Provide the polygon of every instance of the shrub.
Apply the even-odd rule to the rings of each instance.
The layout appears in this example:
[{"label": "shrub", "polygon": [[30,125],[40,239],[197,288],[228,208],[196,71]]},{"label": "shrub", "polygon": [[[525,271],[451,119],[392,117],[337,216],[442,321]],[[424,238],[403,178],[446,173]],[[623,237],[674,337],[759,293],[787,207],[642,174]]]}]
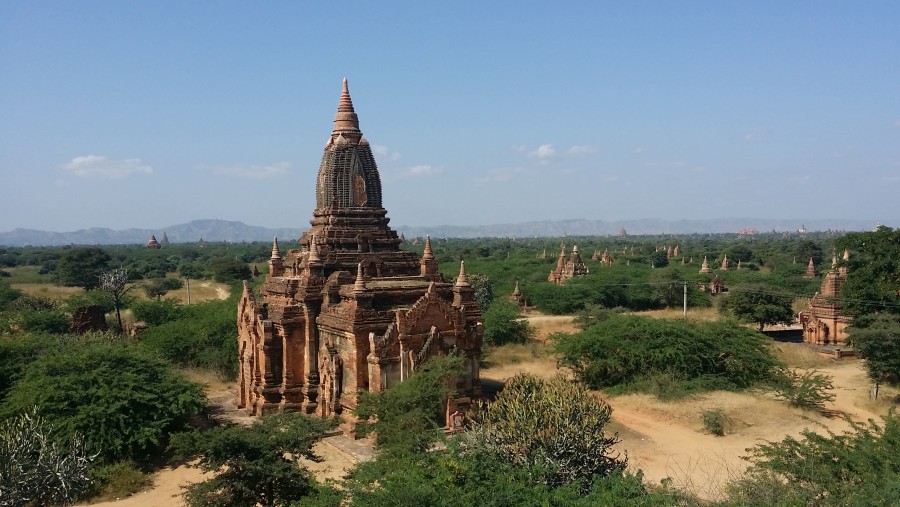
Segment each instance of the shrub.
[{"label": "shrub", "polygon": [[814,370],[800,373],[795,370],[783,370],[775,383],[775,390],[776,396],[786,401],[792,406],[808,410],[825,411],[825,403],[834,401],[835,397],[833,391],[832,377]]},{"label": "shrub", "polygon": [[724,436],[733,432],[734,424],[733,420],[720,409],[715,409],[713,410],[705,410],[701,415],[703,425],[706,431],[716,436]]},{"label": "shrub", "polygon": [[153,483],[152,477],[138,468],[134,462],[128,460],[94,468],[90,473],[92,484],[90,489],[86,492],[85,496],[97,499],[106,499],[110,500],[130,496],[150,487]]},{"label": "shrub", "polygon": [[448,382],[462,373],[462,359],[456,356],[444,356],[430,359],[417,371],[404,381],[384,391],[376,393],[362,393],[356,413],[363,421],[358,427],[358,433],[362,435],[374,431],[376,436],[375,445],[383,451],[400,453],[425,450],[437,437],[439,428],[443,427],[445,423],[443,409],[446,399],[454,390]]},{"label": "shrub", "polygon": [[520,319],[518,307],[514,303],[507,301],[496,301],[484,312],[484,335],[483,340],[486,345],[500,345],[512,343],[524,343],[534,336],[534,330],[527,321]]},{"label": "shrub", "polygon": [[58,445],[49,438],[54,429],[37,414],[33,407],[0,423],[0,506],[47,505],[61,505],[73,503],[76,497],[89,485],[88,468],[94,457],[89,455],[80,436],[74,433]]},{"label": "shrub", "polygon": [[556,486],[578,482],[589,484],[596,477],[603,477],[625,468],[628,459],[612,454],[612,446],[619,442],[617,435],[608,436],[605,432],[612,410],[608,404],[591,394],[582,384],[569,381],[561,376],[547,381],[525,374],[519,374],[508,381],[494,402],[480,404],[472,419],[470,433],[472,446],[497,456],[498,460],[529,471],[538,483]]},{"label": "shrub", "polygon": [[69,332],[70,323],[69,318],[65,313],[55,310],[26,310],[19,314],[22,330],[35,333],[41,333],[62,334]]},{"label": "shrub", "polygon": [[625,390],[652,391],[654,385],[669,395],[713,389],[739,390],[769,381],[775,376],[778,363],[769,348],[770,340],[765,336],[733,323],[690,323],[682,321],[656,319],[634,316],[616,315],[597,322],[584,331],[569,335],[557,335],[556,351],[560,354],[560,363],[572,369],[576,376],[593,388],[606,388],[617,386]]},{"label": "shrub", "polygon": [[156,300],[135,302],[131,306],[133,313],[138,320],[142,321],[151,326],[156,326],[177,320],[183,317],[185,313],[184,308],[176,299],[167,299],[165,300]]},{"label": "shrub", "polygon": [[900,470],[897,465],[897,458],[900,454],[900,417],[892,410],[880,424],[871,419],[866,423],[858,423],[848,420],[852,429],[840,435],[829,432],[826,436],[807,430],[802,432],[800,438],[788,437],[779,442],[761,444],[751,449],[749,459],[753,464],[746,477],[732,485],[730,493],[731,501],[739,505],[810,505],[833,506],[856,505],[900,505]]},{"label": "shrub", "polygon": [[10,390],[0,409],[0,416],[10,416],[36,405],[47,422],[55,426],[59,438],[70,439],[77,434],[83,435],[87,447],[108,463],[124,459],[144,460],[158,452],[165,443],[169,433],[183,427],[191,417],[205,405],[199,385],[187,381],[174,373],[166,362],[140,353],[133,347],[99,344],[77,344],[69,347],[61,347],[40,357],[32,363]]},{"label": "shrub", "polygon": [[184,496],[186,504],[193,507],[248,505],[284,505],[313,493],[313,481],[309,472],[299,462],[301,457],[316,459],[311,450],[313,443],[320,438],[331,425],[330,421],[291,412],[281,412],[259,418],[249,427],[235,425],[217,428],[201,433],[197,431],[175,435],[170,447],[179,458],[200,455],[199,467],[208,472],[218,471],[213,478],[187,487]]}]

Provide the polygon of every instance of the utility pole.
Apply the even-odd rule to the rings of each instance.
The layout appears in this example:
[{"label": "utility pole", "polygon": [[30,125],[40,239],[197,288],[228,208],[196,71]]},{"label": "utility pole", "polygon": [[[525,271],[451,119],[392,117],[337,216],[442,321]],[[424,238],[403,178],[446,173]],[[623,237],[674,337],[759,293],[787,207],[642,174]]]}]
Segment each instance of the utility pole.
[{"label": "utility pole", "polygon": [[190,289],[190,278],[186,278],[187,299],[187,303],[189,306],[191,302]]},{"label": "utility pole", "polygon": [[683,315],[686,319],[687,311],[687,283],[685,280],[683,283]]}]

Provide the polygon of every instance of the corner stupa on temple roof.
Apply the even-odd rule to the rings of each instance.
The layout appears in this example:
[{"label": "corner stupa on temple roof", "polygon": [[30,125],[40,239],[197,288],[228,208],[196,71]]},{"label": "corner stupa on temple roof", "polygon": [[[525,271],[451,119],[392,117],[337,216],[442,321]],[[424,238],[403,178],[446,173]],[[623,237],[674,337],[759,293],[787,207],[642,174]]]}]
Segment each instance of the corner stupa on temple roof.
[{"label": "corner stupa on temple roof", "polygon": [[341,416],[346,432],[356,423],[353,414],[363,392],[379,392],[407,380],[431,357],[457,351],[463,359],[466,372],[441,408],[446,417],[466,411],[481,395],[479,368],[483,330],[482,319],[462,264],[456,281],[443,280],[428,237],[422,257],[399,248],[403,240],[389,225],[389,219],[383,206],[381,180],[370,145],[362,133],[346,80],[344,80],[332,131],[325,145],[315,187],[315,206],[309,228],[294,247],[283,251],[274,238],[269,270],[258,296],[246,287],[238,306],[238,405],[253,415],[280,410],[295,410],[327,416]]}]

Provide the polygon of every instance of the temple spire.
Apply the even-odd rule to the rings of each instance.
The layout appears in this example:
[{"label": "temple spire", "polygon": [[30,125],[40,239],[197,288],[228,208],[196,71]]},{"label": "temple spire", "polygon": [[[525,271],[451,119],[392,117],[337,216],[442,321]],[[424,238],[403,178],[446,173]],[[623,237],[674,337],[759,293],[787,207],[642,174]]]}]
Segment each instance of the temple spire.
[{"label": "temple spire", "polygon": [[470,286],[468,277],[465,271],[464,263],[461,259],[460,264],[460,271],[455,283],[456,287]]},{"label": "temple spire", "polygon": [[363,272],[363,264],[360,262],[357,267],[357,274],[354,286],[353,293],[358,293],[365,292],[366,289]]},{"label": "temple spire", "polygon": [[434,258],[431,243],[430,236],[427,235],[426,237],[424,249],[422,257],[423,260],[433,260]]},{"label": "temple spire", "polygon": [[312,235],[310,239],[310,243],[309,248],[310,252],[307,260],[309,264],[318,263],[321,261],[318,250],[317,241],[316,235]]},{"label": "temple spire", "polygon": [[331,136],[336,140],[341,136],[358,142],[361,134],[358,117],[355,112],[349,92],[348,81],[344,77],[342,91],[337,112],[334,121],[334,129]]},{"label": "temple spire", "polygon": [[274,237],[271,255],[271,259],[281,259],[281,257],[278,244],[277,237]]}]

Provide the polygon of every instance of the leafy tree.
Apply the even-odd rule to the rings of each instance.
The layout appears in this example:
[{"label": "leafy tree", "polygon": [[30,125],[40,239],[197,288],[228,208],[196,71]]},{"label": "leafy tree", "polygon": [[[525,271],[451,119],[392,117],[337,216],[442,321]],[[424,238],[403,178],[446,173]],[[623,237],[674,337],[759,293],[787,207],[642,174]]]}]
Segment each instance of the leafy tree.
[{"label": "leafy tree", "polygon": [[520,318],[518,306],[508,301],[496,301],[484,313],[484,343],[488,345],[500,345],[512,343],[524,343],[534,336],[535,331],[528,322]]},{"label": "leafy tree", "polygon": [[452,380],[462,374],[462,359],[456,356],[434,357],[423,364],[421,368],[404,381],[384,391],[376,393],[362,393],[356,413],[364,422],[360,424],[358,432],[364,434],[374,430],[376,437],[375,444],[379,450],[390,453],[402,453],[423,451],[438,438],[439,429],[445,425],[443,407],[448,396],[455,391]]},{"label": "leafy tree", "polygon": [[528,470],[539,483],[556,486],[578,482],[587,485],[596,477],[603,477],[625,468],[628,459],[612,454],[612,446],[619,442],[617,435],[609,436],[604,432],[612,411],[608,404],[593,395],[581,384],[559,377],[546,381],[528,374],[519,374],[508,381],[493,403],[481,403],[474,415],[470,431],[471,445],[497,456],[500,461]]},{"label": "leafy tree", "polygon": [[570,335],[562,334],[554,335],[560,363],[571,369],[579,379],[593,388],[608,388],[619,386],[620,390],[652,391],[665,396],[676,396],[699,390],[721,389],[736,390],[770,382],[775,378],[779,364],[769,349],[770,340],[765,336],[737,324],[725,322],[692,323],[679,320],[667,320],[627,315],[616,315],[596,322],[584,331]]},{"label": "leafy tree", "polygon": [[101,273],[99,277],[99,289],[109,295],[115,310],[118,328],[119,332],[124,331],[121,315],[121,310],[125,305],[127,301],[126,296],[133,286],[128,286],[128,270],[123,268]]},{"label": "leafy tree", "polygon": [[59,437],[65,441],[77,434],[83,435],[88,448],[99,453],[101,459],[109,463],[123,459],[143,460],[158,451],[170,432],[181,428],[204,404],[200,386],[185,380],[174,373],[165,361],[138,352],[134,347],[101,344],[87,345],[80,343],[50,351],[31,363],[11,389],[0,408],[0,416],[7,417],[23,412],[36,405],[44,419],[55,428]]},{"label": "leafy tree", "polygon": [[858,423],[848,420],[852,429],[840,435],[829,432],[826,436],[809,430],[802,431],[800,438],[788,437],[781,441],[762,444],[750,449],[750,459],[753,463],[746,478],[733,484],[729,495],[732,504],[753,506],[786,505],[845,506],[900,505],[900,469],[896,458],[900,455],[900,417],[892,410],[880,424],[871,419],[866,423]]},{"label": "leafy tree", "polygon": [[217,472],[213,478],[187,487],[184,496],[186,503],[191,507],[269,506],[286,505],[312,493],[314,482],[309,471],[302,467],[299,461],[301,457],[316,459],[311,449],[313,443],[333,424],[329,421],[291,412],[281,412],[259,418],[249,427],[234,425],[216,428],[202,433],[197,431],[174,435],[170,447],[180,459],[200,455],[199,467],[206,472]]},{"label": "leafy tree", "polygon": [[204,272],[202,268],[197,265],[197,263],[191,262],[183,262],[179,264],[177,270],[178,274],[185,278],[190,279],[200,279],[204,278]]},{"label": "leafy tree", "polygon": [[22,295],[22,292],[17,289],[11,287],[5,283],[0,283],[0,312],[6,309],[8,305],[14,301]]},{"label": "leafy tree", "polygon": [[179,289],[183,287],[183,282],[176,278],[156,278],[144,284],[143,287],[146,295],[150,298],[159,300],[170,291]]},{"label": "leafy tree", "polygon": [[106,269],[111,259],[107,252],[99,248],[75,248],[65,253],[60,259],[56,271],[57,280],[63,285],[83,287],[88,290],[99,287],[99,275]]},{"label": "leafy tree", "polygon": [[861,358],[865,359],[865,364],[869,377],[876,383],[885,382],[891,384],[900,384],[900,316],[887,314],[875,314],[857,317],[849,328],[849,340]]},{"label": "leafy tree", "polygon": [[792,304],[793,298],[790,293],[769,286],[758,284],[753,284],[735,288],[729,292],[720,309],[724,313],[729,313],[742,320],[751,322],[757,325],[760,332],[768,325],[781,324],[791,324],[794,319]]},{"label": "leafy tree", "polygon": [[136,318],[151,326],[157,326],[183,318],[186,309],[176,300],[170,299],[165,300],[147,301],[142,301],[134,303],[131,308]]},{"label": "leafy tree", "polygon": [[820,266],[823,260],[823,251],[821,245],[817,242],[811,239],[804,239],[797,244],[794,251],[794,255],[798,263],[804,266],[811,258],[816,266]]},{"label": "leafy tree", "polygon": [[841,263],[849,267],[849,274],[841,289],[841,295],[846,310],[858,314],[885,312],[900,314],[900,230],[882,226],[873,232],[859,233],[851,233],[839,239],[835,244],[842,249],[848,249],[850,253],[849,260]]},{"label": "leafy tree", "polygon": [[668,266],[669,262],[666,250],[662,250],[653,253],[648,257],[653,266],[657,268],[662,268]]},{"label": "leafy tree", "polygon": [[222,283],[238,280],[247,280],[251,278],[251,273],[247,264],[239,260],[232,258],[223,257],[214,259],[208,263],[207,269],[215,281]]},{"label": "leafy tree", "polygon": [[68,505],[74,503],[77,497],[90,483],[88,469],[95,456],[89,455],[81,437],[75,433],[60,446],[50,438],[53,428],[43,420],[34,407],[0,423],[0,506],[49,505]]},{"label": "leafy tree", "polygon": [[491,304],[493,300],[493,287],[489,277],[485,275],[477,273],[469,276],[470,284],[474,292],[473,296],[476,303],[482,311],[485,311]]}]

